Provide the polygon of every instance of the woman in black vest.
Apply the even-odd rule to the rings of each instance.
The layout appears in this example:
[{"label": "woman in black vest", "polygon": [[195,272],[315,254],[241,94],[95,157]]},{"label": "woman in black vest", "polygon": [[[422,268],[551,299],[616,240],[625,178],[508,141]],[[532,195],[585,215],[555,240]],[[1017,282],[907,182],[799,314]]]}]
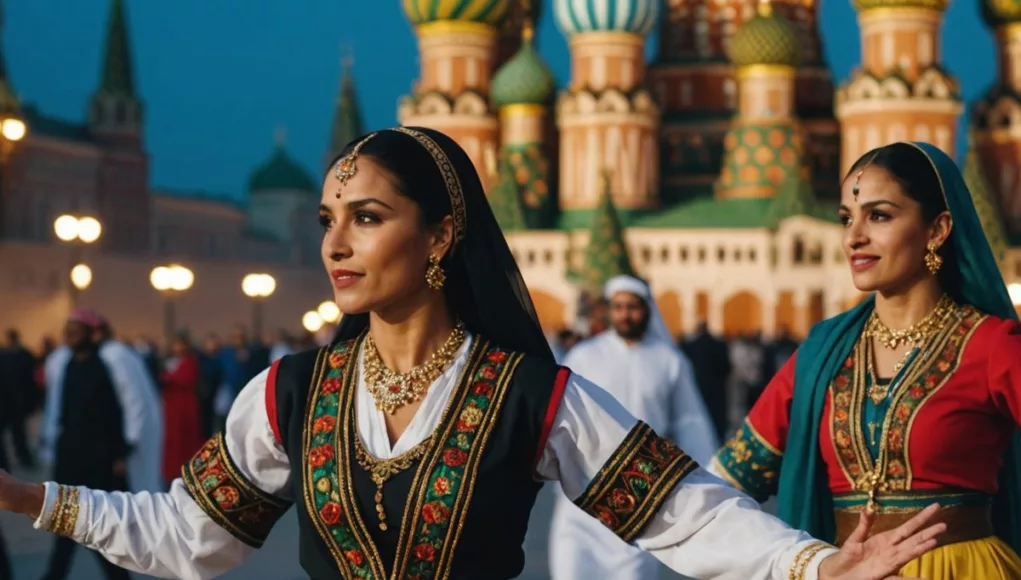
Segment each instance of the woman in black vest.
[{"label": "woman in black vest", "polygon": [[758,511],[757,504],[698,467],[683,451],[634,418],[601,388],[555,364],[511,251],[501,233],[468,155],[450,138],[433,130],[401,127],[371,134],[351,144],[325,178],[319,220],[324,230],[322,256],[344,319],[330,347],[285,357],[252,380],[235,401],[224,433],[212,438],[186,466],[168,494],[107,493],[49,483],[37,486],[0,478],[0,507],[35,517],[37,527],[78,540],[126,568],[164,577],[209,578],[237,565],[262,544],[279,516],[298,503],[301,564],[313,579],[503,579],[517,577],[524,564],[522,545],[530,511],[542,481],[556,480],[579,507],[682,574],[702,578],[778,578],[881,579],[933,546],[944,525],[922,529],[932,508],[904,526],[863,542],[867,519],[841,552]]}]

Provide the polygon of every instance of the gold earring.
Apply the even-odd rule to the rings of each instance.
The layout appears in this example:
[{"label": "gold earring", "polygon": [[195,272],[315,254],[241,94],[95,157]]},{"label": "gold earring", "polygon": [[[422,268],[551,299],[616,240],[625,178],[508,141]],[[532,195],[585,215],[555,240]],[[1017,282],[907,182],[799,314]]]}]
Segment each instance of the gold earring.
[{"label": "gold earring", "polygon": [[937,274],[941,267],[943,262],[943,258],[937,254],[937,246],[934,242],[930,242],[927,247],[927,251],[924,258],[924,262],[926,266],[933,275]]},{"label": "gold earring", "polygon": [[425,276],[426,281],[429,287],[434,290],[441,290],[444,286],[446,279],[445,273],[439,263],[441,260],[434,255],[429,255],[429,264]]}]

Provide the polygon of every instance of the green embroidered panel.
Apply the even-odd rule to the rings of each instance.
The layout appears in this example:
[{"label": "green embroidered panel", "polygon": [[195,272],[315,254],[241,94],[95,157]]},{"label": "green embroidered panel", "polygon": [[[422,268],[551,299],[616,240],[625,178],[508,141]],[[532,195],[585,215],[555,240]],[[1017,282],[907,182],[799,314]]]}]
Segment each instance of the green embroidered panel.
[{"label": "green embroidered panel", "polygon": [[266,493],[247,480],[228,455],[223,433],[219,433],[209,440],[203,446],[182,469],[182,479],[190,496],[218,525],[249,546],[260,548],[278,520],[290,507],[292,503]]},{"label": "green embroidered panel", "polygon": [[599,520],[627,543],[638,535],[655,514],[667,496],[680,481],[698,467],[697,463],[670,441],[657,435],[646,423],[638,422],[595,477],[586,490],[574,503],[590,515]]},{"label": "green embroidered panel", "polygon": [[763,502],[776,493],[778,488],[778,477],[782,459],[782,453],[763,439],[746,419],[735,435],[717,454],[713,460],[714,469],[726,480],[758,501]]}]

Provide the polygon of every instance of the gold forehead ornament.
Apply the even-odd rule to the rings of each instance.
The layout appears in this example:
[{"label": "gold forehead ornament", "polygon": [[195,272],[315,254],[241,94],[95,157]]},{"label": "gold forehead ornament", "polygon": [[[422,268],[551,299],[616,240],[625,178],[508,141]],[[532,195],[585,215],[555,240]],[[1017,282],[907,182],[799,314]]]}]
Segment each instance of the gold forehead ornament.
[{"label": "gold forehead ornament", "polygon": [[[349,154],[342,158],[336,163],[334,172],[342,187],[356,174],[357,170],[356,162],[362,146],[378,133],[371,133],[361,140],[354,146]],[[335,196],[339,199],[342,191],[338,189]]]}]

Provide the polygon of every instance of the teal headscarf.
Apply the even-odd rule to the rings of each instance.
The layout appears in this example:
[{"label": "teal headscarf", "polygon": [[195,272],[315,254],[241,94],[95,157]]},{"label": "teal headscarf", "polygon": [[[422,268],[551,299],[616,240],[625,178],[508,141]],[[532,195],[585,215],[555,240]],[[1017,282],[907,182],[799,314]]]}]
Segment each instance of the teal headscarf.
[{"label": "teal headscarf", "polygon": [[[851,352],[874,306],[874,297],[871,296],[853,309],[816,325],[800,347],[795,364],[795,382],[788,437],[779,477],[778,516],[793,527],[807,531],[816,537],[833,541],[835,537],[833,502],[819,450],[818,435],[829,383]],[[952,234],[948,241],[948,250],[956,255],[961,283],[959,299],[985,313],[1004,318],[1017,318],[1013,306],[962,175],[953,160],[937,147],[921,142],[911,144],[924,152],[938,176],[952,220]],[[1004,461],[995,511],[997,535],[1021,553],[1021,440],[1016,435]]]}]

